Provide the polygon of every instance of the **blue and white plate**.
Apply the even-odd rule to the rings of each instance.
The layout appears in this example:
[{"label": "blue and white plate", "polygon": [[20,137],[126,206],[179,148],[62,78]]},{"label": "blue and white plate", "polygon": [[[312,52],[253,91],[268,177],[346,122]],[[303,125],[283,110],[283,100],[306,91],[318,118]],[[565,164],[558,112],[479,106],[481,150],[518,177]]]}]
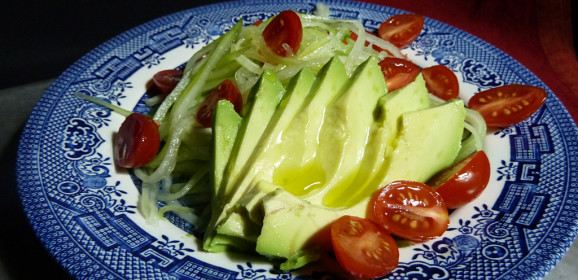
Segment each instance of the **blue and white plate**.
[{"label": "blue and white plate", "polygon": [[[217,4],[179,12],[139,26],[108,41],[83,57],[60,76],[41,98],[31,115],[21,139],[18,155],[18,179],[23,206],[38,236],[50,252],[71,274],[80,279],[302,279],[342,277],[319,266],[300,272],[283,273],[275,269],[272,262],[254,256],[204,253],[192,233],[192,226],[178,219],[166,220],[157,225],[147,224],[137,210],[138,189],[128,172],[113,167],[111,138],[124,118],[74,97],[73,92],[87,92],[130,110],[143,111],[142,98],[146,91],[146,84],[156,71],[177,67],[187,61],[191,54],[230,28],[242,17],[247,25],[287,9],[310,12],[315,8],[316,1],[272,1],[243,1]],[[559,261],[578,232],[578,130],[567,111],[550,90],[545,105],[529,119],[515,126],[487,132],[486,145],[492,168],[491,183],[480,198],[452,213],[449,230],[441,237],[429,242],[402,248],[399,268],[385,278],[392,279],[540,279]],[[480,90],[512,83],[518,83],[547,88],[538,78],[506,54],[478,38],[434,20],[427,19],[420,38],[402,51],[421,67],[442,63],[455,71],[461,83],[461,97],[467,99]],[[403,11],[358,2],[325,1],[332,9],[332,17],[360,19],[368,30],[375,30],[384,19]]]}]

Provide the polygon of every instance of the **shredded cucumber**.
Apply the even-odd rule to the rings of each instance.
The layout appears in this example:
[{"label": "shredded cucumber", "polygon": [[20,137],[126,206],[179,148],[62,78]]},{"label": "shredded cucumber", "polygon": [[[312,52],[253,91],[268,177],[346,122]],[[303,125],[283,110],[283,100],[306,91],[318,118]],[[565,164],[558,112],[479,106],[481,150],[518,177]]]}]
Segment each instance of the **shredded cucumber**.
[{"label": "shredded cucumber", "polygon": [[[208,170],[201,168],[191,172],[189,180],[184,184],[173,184],[172,177],[185,174],[182,170],[175,170],[177,164],[197,160],[208,161],[210,157],[201,151],[209,151],[209,145],[192,146],[186,140],[190,129],[196,122],[194,115],[205,94],[225,79],[233,80],[244,95],[253,87],[265,69],[272,69],[285,85],[304,67],[317,71],[333,57],[337,56],[342,60],[349,74],[360,64],[371,56],[382,58],[389,55],[385,52],[379,53],[373,49],[372,45],[379,46],[396,56],[403,57],[398,48],[376,37],[367,36],[361,22],[354,20],[338,20],[329,18],[329,7],[321,4],[317,8],[315,15],[299,14],[303,28],[303,42],[298,53],[285,57],[278,56],[267,47],[262,35],[266,24],[242,26],[241,21],[230,31],[209,44],[190,57],[184,69],[184,76],[177,86],[158,106],[153,119],[161,124],[160,131],[165,144],[162,150],[150,164],[134,172],[143,182],[143,190],[139,208],[144,216],[152,220],[158,219],[162,214],[156,207],[159,201],[176,201],[185,197],[190,190],[199,188]],[[351,31],[359,35],[355,42],[349,38]],[[157,104],[158,100],[153,99],[148,101],[150,105]],[[367,40],[371,45],[365,46]],[[173,207],[163,210],[177,209]],[[166,185],[173,185],[168,189]]]},{"label": "shredded cucumber", "polygon": [[[166,212],[172,212],[184,219],[197,225],[207,224],[211,214],[211,195],[209,142],[196,141],[193,139],[204,136],[192,128],[196,125],[195,112],[207,93],[225,79],[230,79],[235,82],[246,100],[248,93],[257,82],[264,70],[272,70],[286,87],[292,78],[305,67],[317,73],[331,58],[338,57],[345,66],[347,74],[350,76],[358,66],[370,57],[375,57],[380,60],[387,56],[406,58],[398,48],[376,36],[368,35],[359,20],[339,20],[329,18],[330,12],[327,6],[319,4],[314,15],[299,14],[303,28],[303,40],[298,52],[286,57],[280,57],[268,48],[262,34],[267,24],[242,26],[241,21],[230,31],[209,44],[191,56],[184,69],[184,76],[177,86],[158,106],[153,119],[160,123],[161,136],[164,142],[164,147],[154,160],[146,166],[134,170],[134,174],[142,180],[142,194],[138,207],[140,211],[149,223],[154,223],[163,217]],[[485,130],[485,123],[477,113],[468,110],[464,133],[470,136],[463,139],[459,158],[464,157],[476,150],[482,149]],[[445,101],[432,98],[432,105],[437,106]],[[356,41],[350,38],[351,31],[358,35]],[[158,100],[152,99],[149,104],[158,104]],[[159,202],[165,205],[159,209]],[[286,46],[288,52],[293,51]]]},{"label": "shredded cucumber", "polygon": [[486,133],[487,127],[485,122],[483,118],[477,111],[470,109],[466,109],[466,116],[464,126],[465,129],[464,134],[468,136],[462,140],[462,146],[458,155],[456,158],[456,162],[477,151],[483,150],[484,144],[484,137]]},{"label": "shredded cucumber", "polygon": [[[227,78],[233,80],[243,94],[244,100],[265,71],[273,71],[286,89],[291,79],[305,68],[317,72],[331,59],[336,57],[342,62],[349,77],[354,73],[355,69],[369,58],[374,57],[380,60],[389,55],[405,58],[398,48],[376,36],[368,35],[360,21],[331,19],[329,7],[319,3],[314,15],[299,14],[303,28],[303,41],[297,54],[287,45],[283,46],[290,55],[282,58],[268,48],[262,34],[267,24],[243,26],[241,20],[231,30],[192,55],[185,66],[183,78],[166,98],[154,97],[145,102],[150,106],[158,106],[152,119],[161,124],[159,130],[164,144],[157,156],[144,167],[133,169],[134,175],[142,180],[141,193],[137,208],[149,224],[156,224],[168,211],[197,226],[209,228],[220,247],[226,247],[231,240],[244,237],[217,233],[219,223],[213,223],[210,215],[216,200],[226,199],[215,194],[212,185],[211,167],[212,153],[211,148],[212,130],[198,127],[195,115],[197,110],[207,93]],[[476,111],[467,108],[461,145],[456,162],[483,148],[487,128],[483,117]],[[110,109],[127,117],[132,112],[85,94],[75,93],[77,97]],[[430,94],[430,107],[442,106],[445,101]],[[246,220],[252,225],[259,226],[262,221]],[[358,34],[355,41],[350,36],[351,32]]]},{"label": "shredded cucumber", "polygon": [[[286,57],[281,57],[270,51],[261,34],[267,24],[242,26],[242,22],[237,23],[232,30],[207,45],[190,57],[184,69],[184,76],[172,92],[162,101],[158,98],[152,98],[146,101],[149,106],[157,106],[153,119],[161,124],[160,130],[164,143],[162,150],[146,167],[134,169],[134,174],[143,181],[139,210],[149,222],[154,223],[168,211],[178,212],[188,221],[198,221],[192,208],[185,206],[194,204],[207,206],[210,199],[210,189],[208,180],[210,153],[209,141],[199,142],[196,138],[211,137],[210,129],[205,137],[194,130],[196,109],[206,93],[226,79],[233,79],[244,95],[252,88],[266,69],[272,69],[285,85],[302,69],[306,68],[317,71],[333,57],[338,57],[344,64],[349,75],[363,62],[371,56],[381,59],[389,55],[404,57],[397,47],[375,36],[367,35],[361,22],[354,20],[338,20],[329,18],[329,7],[319,3],[315,15],[300,14],[304,39],[299,52]],[[473,110],[467,109],[462,145],[456,162],[478,150],[482,150],[486,124],[480,114]],[[127,117],[131,112],[84,94],[76,93],[77,97],[103,106]],[[442,105],[445,101],[430,94],[430,99],[432,106]],[[174,182],[174,178],[190,178],[183,183]],[[348,36],[354,31],[358,36],[355,41]],[[168,204],[159,211],[158,207],[159,201]],[[374,44],[385,51],[378,52],[373,48]],[[195,197],[186,196],[195,192]],[[186,167],[176,169],[177,165]]]}]

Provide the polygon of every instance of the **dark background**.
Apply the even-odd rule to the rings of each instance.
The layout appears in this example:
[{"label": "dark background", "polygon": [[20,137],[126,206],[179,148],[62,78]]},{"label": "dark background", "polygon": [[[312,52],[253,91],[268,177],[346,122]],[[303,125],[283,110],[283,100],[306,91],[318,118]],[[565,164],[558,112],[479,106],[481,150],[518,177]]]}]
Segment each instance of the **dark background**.
[{"label": "dark background", "polygon": [[0,89],[8,88],[42,80],[56,78],[69,66],[88,52],[109,39],[123,32],[141,24],[165,15],[218,1],[202,0],[174,1],[140,1],[130,0],[108,1],[85,0],[63,1],[30,1],[6,0],[0,4]]},{"label": "dark background", "polygon": [[[221,1],[211,0],[138,1],[134,0],[105,1],[85,0],[64,1],[60,0],[46,1],[29,1],[5,0],[0,2],[0,90],[37,81],[56,78],[69,66],[88,52],[109,39],[136,26],[162,16],[175,12]],[[525,3],[534,3],[516,0],[510,5],[491,3],[484,5],[474,3],[481,1],[471,1],[482,10],[489,5],[501,9],[505,6],[517,6],[516,10],[527,10]],[[578,48],[576,32],[578,32],[578,19],[574,18],[572,23],[574,31],[574,47]],[[371,1],[367,2],[394,4],[404,6],[403,1]],[[440,20],[451,23],[452,13],[446,13],[446,18],[442,15]],[[448,2],[455,6],[455,1],[435,1],[435,5],[445,6]],[[578,4],[572,3],[572,14],[575,16]],[[463,4],[461,8],[466,10],[469,5]],[[429,1],[424,1],[426,7]],[[428,15],[427,10],[423,14]]]}]

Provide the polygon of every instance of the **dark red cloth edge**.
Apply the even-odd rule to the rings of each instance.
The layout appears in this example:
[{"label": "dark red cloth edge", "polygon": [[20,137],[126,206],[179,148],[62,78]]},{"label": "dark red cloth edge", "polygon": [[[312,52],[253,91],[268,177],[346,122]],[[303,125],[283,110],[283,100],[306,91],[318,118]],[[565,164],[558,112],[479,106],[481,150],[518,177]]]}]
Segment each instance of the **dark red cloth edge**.
[{"label": "dark red cloth edge", "polygon": [[386,6],[420,14],[447,24],[469,33],[481,39],[498,48],[526,67],[548,86],[561,101],[576,122],[578,122],[578,102],[576,94],[572,92],[568,86],[563,83],[549,63],[541,44],[538,31],[537,6],[535,1],[516,0],[512,1],[490,0],[451,0],[439,1],[417,0],[366,0],[358,1]]}]

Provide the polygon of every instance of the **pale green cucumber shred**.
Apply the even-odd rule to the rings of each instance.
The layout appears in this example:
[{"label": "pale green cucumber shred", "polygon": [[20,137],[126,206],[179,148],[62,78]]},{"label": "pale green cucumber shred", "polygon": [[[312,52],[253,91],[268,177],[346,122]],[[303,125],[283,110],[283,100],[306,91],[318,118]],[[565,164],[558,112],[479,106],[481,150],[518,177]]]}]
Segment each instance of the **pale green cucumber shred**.
[{"label": "pale green cucumber shred", "polygon": [[[138,209],[151,221],[158,220],[160,214],[155,207],[159,201],[174,200],[185,197],[188,189],[193,187],[189,184],[179,184],[171,183],[183,173],[175,171],[176,165],[191,162],[191,160],[210,160],[210,156],[202,151],[209,151],[209,144],[191,147],[185,142],[190,132],[190,128],[196,124],[195,113],[205,94],[225,79],[231,79],[236,83],[244,95],[254,86],[264,69],[273,69],[284,85],[304,67],[317,71],[334,56],[338,56],[346,66],[349,74],[360,64],[371,56],[382,57],[387,56],[386,52],[379,53],[370,46],[364,46],[366,39],[399,57],[404,57],[397,48],[386,42],[367,37],[361,22],[354,20],[337,20],[329,18],[329,9],[325,6],[319,6],[316,15],[299,14],[304,28],[304,36],[314,36],[313,40],[305,40],[297,54],[289,57],[280,57],[269,50],[262,36],[266,23],[259,26],[250,25],[241,27],[241,21],[231,30],[192,55],[185,66],[183,78],[175,88],[156,109],[153,119],[159,123],[161,136],[165,144],[161,151],[151,163],[134,173],[143,181],[143,194]],[[207,181],[207,172],[200,169],[189,174],[191,180],[198,182]],[[166,184],[172,184],[184,189],[171,193],[166,193]],[[357,42],[349,39],[350,30],[359,35]],[[150,100],[152,105],[159,101]],[[199,187],[197,182],[194,189]]]},{"label": "pale green cucumber shred", "polygon": [[[233,29],[192,55],[185,66],[183,78],[175,88],[156,109],[153,119],[159,123],[164,147],[154,160],[145,167],[134,170],[134,174],[143,180],[141,197],[138,206],[139,210],[149,223],[156,223],[167,211],[174,212],[184,219],[197,225],[207,224],[211,210],[210,171],[208,167],[211,159],[209,143],[192,144],[190,139],[198,136],[197,132],[190,130],[197,125],[195,114],[206,93],[226,79],[230,79],[236,83],[246,99],[247,94],[256,83],[265,69],[272,69],[285,86],[302,68],[308,68],[316,72],[333,57],[338,57],[344,64],[349,75],[362,63],[372,56],[381,59],[389,55],[405,58],[398,48],[376,36],[367,35],[361,22],[354,20],[342,20],[330,19],[328,6],[319,5],[315,15],[299,14],[304,30],[303,35],[309,39],[304,40],[298,53],[288,57],[281,57],[270,51],[263,38],[262,33],[267,24],[242,26],[242,22],[237,23]],[[457,160],[483,148],[483,141],[486,130],[485,123],[479,114],[468,109],[467,113],[462,146]],[[350,32],[355,32],[358,36],[356,42],[350,38]],[[445,101],[432,100],[432,106],[438,105]],[[374,50],[373,45],[385,50],[380,52]],[[159,202],[166,204],[159,210]],[[191,168],[175,168],[184,165]],[[365,46],[365,42],[369,42],[370,46]],[[158,101],[152,100],[151,105]]]}]

